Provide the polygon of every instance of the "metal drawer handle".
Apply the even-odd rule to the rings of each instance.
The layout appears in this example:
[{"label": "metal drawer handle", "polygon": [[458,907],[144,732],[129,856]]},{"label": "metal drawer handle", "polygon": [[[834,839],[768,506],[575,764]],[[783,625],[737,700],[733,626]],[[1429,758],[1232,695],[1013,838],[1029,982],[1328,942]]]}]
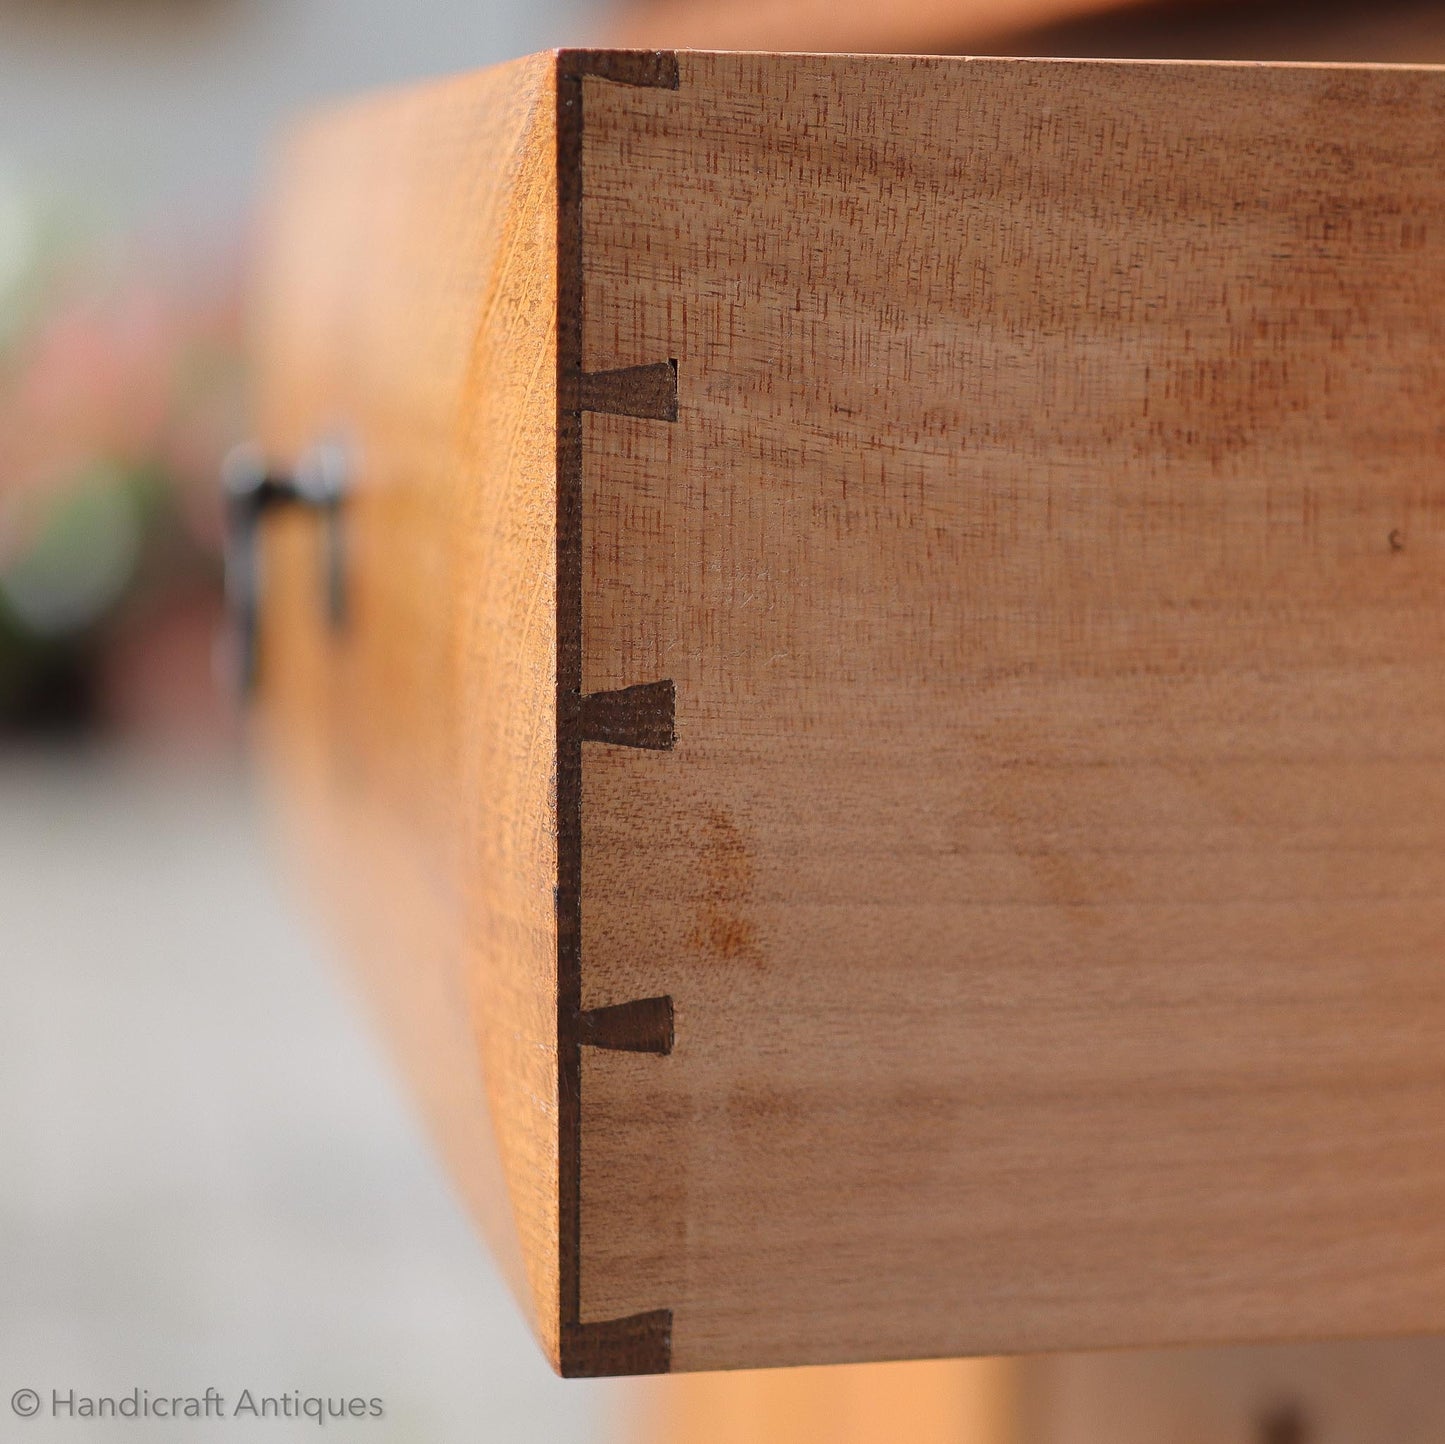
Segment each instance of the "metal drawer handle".
[{"label": "metal drawer handle", "polygon": [[254,691],[258,670],[258,632],[263,578],[257,542],[261,519],[267,512],[289,507],[304,507],[322,515],[324,528],[321,611],[333,631],[340,631],[346,620],[345,562],[341,514],[348,487],[347,454],[339,444],[327,442],[309,449],[290,473],[272,467],[259,447],[249,443],[233,450],[222,467],[226,510],[225,587],[233,635],[235,681],[243,698]]}]

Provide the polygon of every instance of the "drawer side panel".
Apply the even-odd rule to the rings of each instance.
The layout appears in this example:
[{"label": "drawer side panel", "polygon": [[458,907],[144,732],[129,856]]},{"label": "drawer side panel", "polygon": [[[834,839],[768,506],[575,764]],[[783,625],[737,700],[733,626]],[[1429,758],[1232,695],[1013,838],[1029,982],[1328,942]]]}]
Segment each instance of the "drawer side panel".
[{"label": "drawer side panel", "polygon": [[613,414],[584,416],[582,689],[595,693],[667,678],[676,689],[671,750],[586,743],[582,765],[582,1006],[671,998],[670,1053],[586,1049],[582,1060],[581,1307],[584,1320],[670,1308],[677,1369],[1445,1328],[1445,168],[1445,73],[1423,70],[682,54],[676,92],[587,85],[583,366],[598,373],[676,361],[676,422]]}]

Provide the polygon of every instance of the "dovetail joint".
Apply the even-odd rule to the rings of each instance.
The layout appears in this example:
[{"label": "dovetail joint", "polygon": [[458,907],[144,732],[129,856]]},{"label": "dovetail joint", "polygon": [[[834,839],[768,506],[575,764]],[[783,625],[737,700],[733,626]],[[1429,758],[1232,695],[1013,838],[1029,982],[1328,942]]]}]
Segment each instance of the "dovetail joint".
[{"label": "dovetail joint", "polygon": [[579,1014],[579,1040],[582,1045],[609,1050],[666,1055],[671,1053],[674,1043],[674,1011],[671,996],[656,996],[588,1010]]},{"label": "dovetail joint", "polygon": [[[586,1025],[581,1007],[581,743],[587,739],[666,750],[674,743],[675,690],[670,682],[589,697],[582,696],[582,588],[583,400],[622,401],[658,412],[677,409],[675,366],[631,379],[601,373],[586,381],[583,370],[583,140],[584,76],[639,87],[679,89],[679,64],[672,52],[570,51],[557,55],[557,388],[556,499],[557,869],[558,1181],[560,1370],[569,1377],[668,1372],[671,1365],[672,1313],[667,1309],[604,1322],[581,1323],[581,1044]],[[592,1029],[606,1033],[617,1025],[593,1018]]]},{"label": "dovetail joint", "polygon": [[582,1323],[566,1323],[562,1331],[561,1372],[564,1377],[577,1378],[668,1373],[671,1365],[672,1310],[663,1309],[616,1319]]},{"label": "dovetail joint", "polygon": [[579,729],[582,740],[652,750],[671,750],[676,744],[675,722],[676,688],[670,679],[621,689],[587,694],[580,699]]},{"label": "dovetail joint", "polygon": [[572,49],[561,51],[558,58],[561,75],[570,79],[590,77],[641,88],[678,89],[680,84],[679,64],[675,53],[667,51],[641,51]]},{"label": "dovetail joint", "polygon": [[580,380],[580,409],[599,413],[672,422],[678,419],[677,362],[672,359],[664,362],[581,374]]}]

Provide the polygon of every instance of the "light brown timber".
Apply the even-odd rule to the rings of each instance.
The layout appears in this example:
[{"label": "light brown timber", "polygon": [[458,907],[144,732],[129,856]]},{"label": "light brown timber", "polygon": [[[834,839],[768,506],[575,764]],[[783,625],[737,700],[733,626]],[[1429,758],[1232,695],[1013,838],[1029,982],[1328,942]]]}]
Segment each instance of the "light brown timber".
[{"label": "light brown timber", "polygon": [[675,93],[587,84],[584,365],[599,370],[676,359],[678,422],[585,417],[584,689],[668,676],[677,688],[674,750],[591,749],[583,769],[583,1005],[670,995],[677,1038],[667,1058],[588,1051],[583,1060],[582,1317],[672,1308],[674,1368],[1423,1330],[1445,1323],[1445,316],[1445,73],[1407,70],[681,54]]},{"label": "light brown timber", "polygon": [[352,455],[352,490],[343,508],[348,619],[343,635],[331,636],[317,607],[319,536],[314,517],[287,515],[265,525],[259,723],[272,766],[272,790],[295,838],[290,853],[325,901],[428,1115],[465,1200],[481,1219],[546,1350],[560,1350],[556,969],[555,676],[556,217],[555,64],[540,56],[453,81],[375,99],[310,124],[290,149],[266,227],[257,329],[260,437],[278,462],[290,465],[319,438],[338,434]]},{"label": "light brown timber", "polygon": [[1445,72],[1426,70],[570,52],[369,105],[315,130],[293,160],[265,283],[263,438],[283,458],[339,425],[354,437],[359,491],[346,510],[355,603],[346,636],[330,639],[315,607],[317,535],[304,516],[267,523],[262,715],[297,832],[403,1041],[470,1202],[492,1215],[545,1347],[566,1373],[682,1369],[1445,1328],[1445,610],[1445,312]]}]

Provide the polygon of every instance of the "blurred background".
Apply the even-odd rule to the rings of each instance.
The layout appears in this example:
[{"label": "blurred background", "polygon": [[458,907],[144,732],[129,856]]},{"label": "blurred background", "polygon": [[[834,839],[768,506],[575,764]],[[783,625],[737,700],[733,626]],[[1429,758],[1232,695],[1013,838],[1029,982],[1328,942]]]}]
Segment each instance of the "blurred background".
[{"label": "blurred background", "polygon": [[[470,68],[559,43],[1267,59],[1445,61],[1445,5],[1397,0],[1137,5],[1084,0],[639,0],[606,9],[587,0],[0,0],[0,1389],[297,1390],[383,1396],[388,1416],[354,1437],[408,1441],[884,1439],[984,1444],[1023,1439],[1289,1444],[1445,1438],[1438,1345],[1171,1356],[1168,1395],[1138,1361],[920,1365],[643,1386],[553,1381],[449,1190],[372,1036],[260,854],[234,711],[214,681],[213,648],[221,611],[219,460],[246,433],[245,286],[250,226],[273,139],[293,112],[359,89]],[[1364,1418],[1347,1380],[1391,1374],[1397,1419]],[[35,1420],[28,1437],[72,1437],[104,1426]],[[197,1427],[146,1424],[139,1437],[207,1438]],[[314,1424],[255,1425],[268,1438],[302,1437]]]}]

